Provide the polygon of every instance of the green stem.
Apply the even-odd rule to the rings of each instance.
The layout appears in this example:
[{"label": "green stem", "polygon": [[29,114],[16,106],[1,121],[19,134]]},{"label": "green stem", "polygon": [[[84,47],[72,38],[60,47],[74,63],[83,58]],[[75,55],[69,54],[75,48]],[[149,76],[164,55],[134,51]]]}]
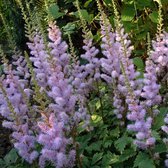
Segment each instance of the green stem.
[{"label": "green stem", "polygon": [[79,163],[79,168],[82,168],[82,165],[80,157],[79,149],[79,145],[76,141],[77,133],[77,128],[75,124],[72,129],[72,133],[73,145],[75,146],[76,156],[76,161],[78,165]]},{"label": "green stem", "polygon": [[100,90],[98,80],[96,80],[96,84],[99,98],[100,104],[100,110],[99,110],[102,116],[103,122],[104,124],[105,122],[105,120],[103,110],[103,102],[100,94]]}]

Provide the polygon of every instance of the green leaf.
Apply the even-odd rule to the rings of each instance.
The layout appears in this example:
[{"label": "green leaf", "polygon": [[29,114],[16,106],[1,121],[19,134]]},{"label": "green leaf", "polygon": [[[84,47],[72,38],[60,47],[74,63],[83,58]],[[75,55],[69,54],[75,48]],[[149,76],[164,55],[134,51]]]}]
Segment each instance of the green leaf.
[{"label": "green leaf", "polygon": [[0,159],[0,165],[1,167],[5,167],[5,161],[2,159]]},{"label": "green leaf", "polygon": [[123,136],[116,141],[115,143],[115,147],[121,152],[123,152],[126,146],[127,145],[131,143],[132,142],[132,138],[129,137],[125,135]]},{"label": "green leaf", "polygon": [[152,130],[152,136],[157,140],[161,140],[161,138],[159,134],[160,133],[154,130]]},{"label": "green leaf", "polygon": [[110,136],[113,138],[118,138],[120,134],[120,130],[119,127],[116,127],[116,128],[110,131]]},{"label": "green leaf", "polygon": [[62,27],[62,28],[66,35],[67,34],[72,34],[75,30],[76,26],[75,23],[71,22],[69,23]]},{"label": "green leaf", "polygon": [[137,66],[137,70],[142,71],[144,70],[144,65],[143,61],[140,57],[137,57],[133,58],[133,63]]},{"label": "green leaf", "polygon": [[161,142],[160,144],[156,144],[155,147],[154,151],[157,153],[162,153],[167,152],[167,149],[165,143]]},{"label": "green leaf", "polygon": [[153,125],[153,129],[155,130],[159,130],[161,127],[162,126],[164,125],[164,118],[168,111],[168,108],[164,107],[160,108],[159,112],[160,110],[160,112],[155,119],[155,123]]},{"label": "green leaf", "polygon": [[84,6],[86,9],[93,0],[87,0],[84,5]]},{"label": "green leaf", "polygon": [[51,15],[54,19],[58,19],[60,17],[66,15],[64,13],[60,12],[59,13],[59,9],[58,5],[54,4],[50,6],[48,10],[49,10],[50,17]]},{"label": "green leaf", "polygon": [[93,155],[92,163],[91,164],[93,165],[98,162],[98,161],[102,159],[103,153],[97,153]]},{"label": "green leaf", "polygon": [[121,20],[124,21],[130,21],[134,18],[135,14],[135,11],[134,6],[130,5],[126,5],[123,9],[121,13]]},{"label": "green leaf", "polygon": [[[140,49],[133,51],[135,54],[136,55],[142,56],[144,54],[144,50],[141,50]],[[134,64],[135,64],[135,63],[134,62]]]},{"label": "green leaf", "polygon": [[103,156],[103,157],[101,165],[102,167],[109,166],[111,164],[113,164],[119,161],[119,156],[111,153],[112,152],[107,152],[107,154]]},{"label": "green leaf", "polygon": [[135,151],[132,149],[129,149],[125,150],[122,154],[121,156],[120,154],[119,161],[121,162],[125,161],[134,156],[135,154],[136,156],[136,151]]},{"label": "green leaf", "polygon": [[17,153],[15,149],[11,149],[9,153],[4,157],[4,160],[7,165],[9,165],[16,162],[18,158],[18,157]]},{"label": "green leaf", "polygon": [[4,66],[2,65],[0,65],[0,75],[2,75],[4,70]]},{"label": "green leaf", "polygon": [[123,0],[124,4],[133,4],[134,2],[134,0]]},{"label": "green leaf", "polygon": [[150,158],[148,157],[150,156],[145,153],[139,152],[139,153],[136,158],[134,162],[134,167],[143,168],[155,168],[155,166],[153,160]]},{"label": "green leaf", "polygon": [[158,23],[158,12],[157,11],[153,11],[150,15],[149,13],[149,18],[150,18],[152,22],[157,23]]},{"label": "green leaf", "polygon": [[85,155],[82,160],[83,166],[86,167],[84,166],[89,167],[91,166],[89,166],[90,164],[89,160]]},{"label": "green leaf", "polygon": [[144,9],[144,7],[150,6],[151,2],[151,0],[137,0],[137,8],[142,9]]},{"label": "green leaf", "polygon": [[86,148],[87,151],[91,153],[93,151],[100,151],[101,145],[102,145],[102,141],[98,141],[93,143],[87,147]]},{"label": "green leaf", "polygon": [[111,146],[113,142],[112,140],[106,140],[103,146],[105,148],[107,148]]},{"label": "green leaf", "polygon": [[111,0],[104,0],[105,4],[108,6],[112,5],[111,4]]},{"label": "green leaf", "polygon": [[[91,22],[93,18],[92,15],[88,15],[90,14],[86,11],[88,10],[81,9],[80,11],[84,20],[88,22]],[[72,12],[72,14],[76,16],[78,19],[79,17],[79,12],[78,11],[76,12]]]},{"label": "green leaf", "polygon": [[100,122],[101,120],[102,122],[102,117],[98,115],[94,114],[96,115],[93,115],[91,116],[93,124],[94,123],[95,124]]}]

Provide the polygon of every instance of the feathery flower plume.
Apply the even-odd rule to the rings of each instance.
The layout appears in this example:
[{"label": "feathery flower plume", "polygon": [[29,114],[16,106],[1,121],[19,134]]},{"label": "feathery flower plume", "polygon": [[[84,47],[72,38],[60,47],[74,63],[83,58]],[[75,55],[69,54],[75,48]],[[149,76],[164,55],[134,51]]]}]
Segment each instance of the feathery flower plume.
[{"label": "feathery flower plume", "polygon": [[[32,163],[38,157],[38,153],[35,149],[35,145],[36,139],[30,125],[29,120],[31,119],[29,115],[29,108],[27,105],[27,100],[29,99],[30,95],[30,90],[25,82],[25,80],[20,80],[19,77],[13,74],[17,71],[12,72],[12,66],[6,64],[6,68],[8,67],[8,69],[6,69],[6,75],[2,80],[1,78],[1,84],[0,90],[1,88],[0,99],[0,111],[1,115],[5,117],[8,121],[3,121],[3,126],[12,130],[13,131],[12,136],[14,140],[14,147],[17,149],[20,156],[30,163]],[[25,99],[25,96],[26,96],[27,99]],[[23,93],[25,94],[24,96]]]},{"label": "feathery flower plume", "polygon": [[142,88],[142,81],[137,79],[139,73],[135,71],[135,68],[132,59],[130,58],[133,47],[130,46],[130,40],[127,40],[128,34],[124,33],[124,30],[120,21],[119,15],[115,5],[114,1],[112,0],[113,4],[114,14],[115,12],[116,26],[116,40],[119,44],[120,50],[119,48],[118,58],[120,62],[120,65],[122,73],[119,77],[118,88],[119,91],[122,92],[125,97],[125,100],[128,106],[128,110],[131,112],[127,114],[127,119],[131,121],[134,121],[134,123],[128,125],[128,129],[133,131],[136,132],[136,137],[135,144],[139,147],[143,149],[145,149],[155,144],[155,139],[151,134],[151,130],[152,118],[146,116],[146,109],[140,104],[140,100],[139,99],[141,94]]},{"label": "feathery flower plume", "polygon": [[[37,34],[34,38],[33,44],[28,44],[31,51],[32,57],[30,58],[33,62],[35,67],[34,70],[36,74],[38,82],[41,87],[50,98],[52,102],[46,107],[44,112],[41,112],[42,116],[41,121],[37,122],[41,132],[38,137],[38,142],[43,145],[43,146],[39,160],[39,164],[41,168],[45,167],[45,163],[47,160],[52,162],[55,166],[59,168],[66,167],[73,167],[75,160],[75,152],[73,149],[73,142],[71,137],[71,133],[74,122],[73,118],[74,110],[76,102],[76,98],[73,94],[73,90],[71,85],[69,83],[69,56],[66,52],[68,45],[62,40],[60,31],[54,22],[51,22],[48,29],[50,42],[49,41],[47,50],[41,37]],[[67,146],[72,147],[67,152]]]}]

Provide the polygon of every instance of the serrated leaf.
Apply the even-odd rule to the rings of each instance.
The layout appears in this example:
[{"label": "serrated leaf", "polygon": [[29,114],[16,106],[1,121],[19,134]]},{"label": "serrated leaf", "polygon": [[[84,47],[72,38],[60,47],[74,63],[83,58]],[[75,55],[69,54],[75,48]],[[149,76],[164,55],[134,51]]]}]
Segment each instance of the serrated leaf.
[{"label": "serrated leaf", "polygon": [[18,158],[18,157],[17,153],[15,149],[11,149],[9,153],[4,157],[4,160],[7,165],[9,165],[13,163],[15,163]]},{"label": "serrated leaf", "polygon": [[115,147],[121,152],[123,152],[126,146],[127,145],[132,142],[132,138],[129,137],[125,135],[123,136],[116,141],[115,143]]},{"label": "serrated leaf", "polygon": [[155,147],[154,151],[157,153],[162,153],[167,152],[167,149],[165,143],[161,142],[160,144],[156,144]]},{"label": "serrated leaf", "polygon": [[132,157],[136,155],[136,152],[132,149],[129,149],[125,150],[122,154],[121,156],[120,154],[119,161],[121,162],[125,161]]},{"label": "serrated leaf", "polygon": [[126,5],[123,9],[121,13],[121,20],[124,21],[130,21],[134,18],[135,14],[135,11],[134,6],[130,5]]},{"label": "serrated leaf", "polygon": [[88,158],[84,156],[82,160],[83,166],[84,164],[87,168],[89,165],[89,159]]},{"label": "serrated leaf", "polygon": [[152,22],[157,23],[158,23],[158,12],[157,11],[153,11],[150,15],[149,13],[149,18],[150,18]]},{"label": "serrated leaf", "polygon": [[113,164],[119,161],[119,156],[111,153],[112,152],[108,152],[105,156],[104,154],[101,165],[103,167],[107,166],[111,164]]},{"label": "serrated leaf", "polygon": [[98,141],[93,143],[87,147],[86,148],[87,151],[89,152],[96,151],[100,151],[101,145],[102,145],[102,141]]},{"label": "serrated leaf", "polygon": [[110,131],[110,135],[113,139],[114,136],[114,138],[118,138],[120,134],[120,130],[119,127],[116,128]]},{"label": "serrated leaf", "polygon": [[94,153],[91,164],[93,165],[98,162],[98,161],[102,159],[103,153],[96,153],[95,155]]},{"label": "serrated leaf", "polygon": [[148,157],[150,156],[145,153],[140,152],[137,156],[134,162],[134,167],[143,168],[155,168],[155,166],[153,160],[150,158]]},{"label": "serrated leaf", "polygon": [[110,147],[112,145],[113,141],[111,140],[106,140],[103,146],[106,148]]}]

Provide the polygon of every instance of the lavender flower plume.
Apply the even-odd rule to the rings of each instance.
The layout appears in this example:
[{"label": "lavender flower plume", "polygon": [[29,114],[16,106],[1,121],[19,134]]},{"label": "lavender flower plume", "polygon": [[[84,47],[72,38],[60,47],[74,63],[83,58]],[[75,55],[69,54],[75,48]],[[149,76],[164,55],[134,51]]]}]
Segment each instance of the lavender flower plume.
[{"label": "lavender flower plume", "polygon": [[161,34],[161,38],[160,39],[162,40],[158,41],[158,40],[152,42],[153,51],[152,49],[151,54],[151,58],[157,66],[157,68],[156,69],[158,74],[164,73],[164,68],[167,68],[168,66],[168,54],[167,56],[168,50],[168,43],[167,39],[168,37],[168,33],[164,32],[165,33]]},{"label": "lavender flower plume", "polygon": [[[75,112],[76,97],[73,95],[73,91],[72,87],[69,83],[69,56],[66,52],[67,48],[67,44],[62,40],[60,31],[53,21],[52,23],[49,24],[49,35],[50,41],[48,44],[47,49],[40,35],[37,33],[34,40],[32,44],[28,43],[32,55],[31,59],[35,66],[34,70],[36,74],[38,82],[40,86],[45,92],[47,96],[51,99],[51,102],[44,112],[41,112],[41,121],[38,122],[38,125],[41,131],[38,136],[38,142],[43,146],[39,160],[40,167],[45,167],[45,161],[51,161],[57,168],[68,167],[73,167],[75,159],[75,154],[71,138],[71,134],[72,128],[74,124],[73,116]],[[39,80],[40,74],[43,81]],[[72,147],[67,150],[67,146]]]},{"label": "lavender flower plume", "polygon": [[[38,142],[43,145],[43,148],[41,152],[40,161],[39,163],[41,168],[43,168],[45,164],[44,162],[45,161],[48,160],[54,163],[55,167],[61,168],[64,167],[71,167],[73,164],[75,160],[75,157],[71,158],[73,160],[68,160],[69,157],[71,157],[71,150],[69,154],[67,154],[66,147],[66,146],[71,144],[72,143],[71,139],[67,139],[64,134],[65,130],[64,132],[65,127],[64,123],[60,121],[60,123],[56,118],[54,113],[53,113],[51,114],[50,114],[48,123],[44,122],[39,122],[38,124],[42,131],[43,132],[39,135]],[[45,160],[42,162],[41,159]],[[69,165],[70,161],[72,163]]]},{"label": "lavender flower plume", "polygon": [[[12,72],[12,66],[10,65],[5,65],[7,69],[6,70],[6,76],[1,82],[0,103],[0,111],[1,115],[5,117],[7,120],[3,121],[3,126],[12,130],[13,131],[12,136],[14,140],[14,147],[17,149],[20,156],[30,163],[32,163],[38,157],[38,153],[35,149],[35,146],[36,138],[33,133],[34,132],[30,129],[32,128],[28,126],[30,124],[29,121],[28,117],[29,109],[27,105],[27,100],[25,100],[25,96],[29,99],[30,94],[29,90],[28,92],[26,91],[31,89],[25,87],[27,86],[26,81],[27,80],[20,80],[19,77],[14,75],[17,71]],[[23,95],[23,91],[24,93],[26,95]]]},{"label": "lavender flower plume", "polygon": [[156,105],[159,105],[161,102],[161,97],[159,93],[160,86],[161,85],[157,84],[157,79],[156,66],[153,61],[149,58],[148,60],[147,58],[146,65],[146,71],[144,75],[144,77],[143,84],[144,82],[143,90],[141,94],[142,97],[146,99],[144,103],[145,103],[145,107],[147,108],[151,107],[151,108]]},{"label": "lavender flower plume", "polygon": [[111,31],[112,28],[110,23],[104,14],[103,13],[100,19],[101,19],[101,26],[102,42],[101,46],[103,55],[106,57],[105,58],[101,58],[101,65],[103,72],[101,75],[101,76],[108,84],[113,86],[113,95],[114,93],[113,101],[113,105],[115,108],[114,112],[119,119],[123,118],[124,106],[123,108],[122,94],[118,89],[116,86],[118,82],[119,77],[121,73],[120,62],[118,58],[119,48],[119,43],[116,42],[116,34]]},{"label": "lavender flower plume", "polygon": [[134,48],[130,47],[130,42],[131,41],[127,40],[128,35],[124,33],[124,29],[122,28],[118,28],[116,34],[116,39],[117,41],[120,45],[119,55],[118,57],[120,61],[120,65],[122,72],[123,73],[119,76],[118,87],[119,91],[122,92],[125,97],[125,100],[128,106],[128,110],[131,112],[127,114],[127,119],[134,122],[133,124],[128,124],[128,129],[133,131],[136,132],[136,140],[134,141],[137,146],[143,149],[147,149],[149,147],[154,145],[155,143],[155,139],[151,134],[151,129],[152,119],[153,118],[145,116],[147,115],[146,110],[143,105],[141,105],[140,101],[140,97],[142,89],[142,84],[141,80],[137,79],[137,78],[139,74],[135,69],[132,59],[130,58],[132,49]]},{"label": "lavender flower plume", "polygon": [[34,65],[35,66],[34,71],[36,75],[36,79],[38,82],[39,86],[45,90],[46,88],[47,80],[48,72],[49,64],[47,60],[48,58],[48,54],[46,50],[44,42],[42,37],[37,31],[34,35],[34,40],[28,43],[27,44],[30,50],[31,50],[30,54],[32,55],[30,58]]}]

